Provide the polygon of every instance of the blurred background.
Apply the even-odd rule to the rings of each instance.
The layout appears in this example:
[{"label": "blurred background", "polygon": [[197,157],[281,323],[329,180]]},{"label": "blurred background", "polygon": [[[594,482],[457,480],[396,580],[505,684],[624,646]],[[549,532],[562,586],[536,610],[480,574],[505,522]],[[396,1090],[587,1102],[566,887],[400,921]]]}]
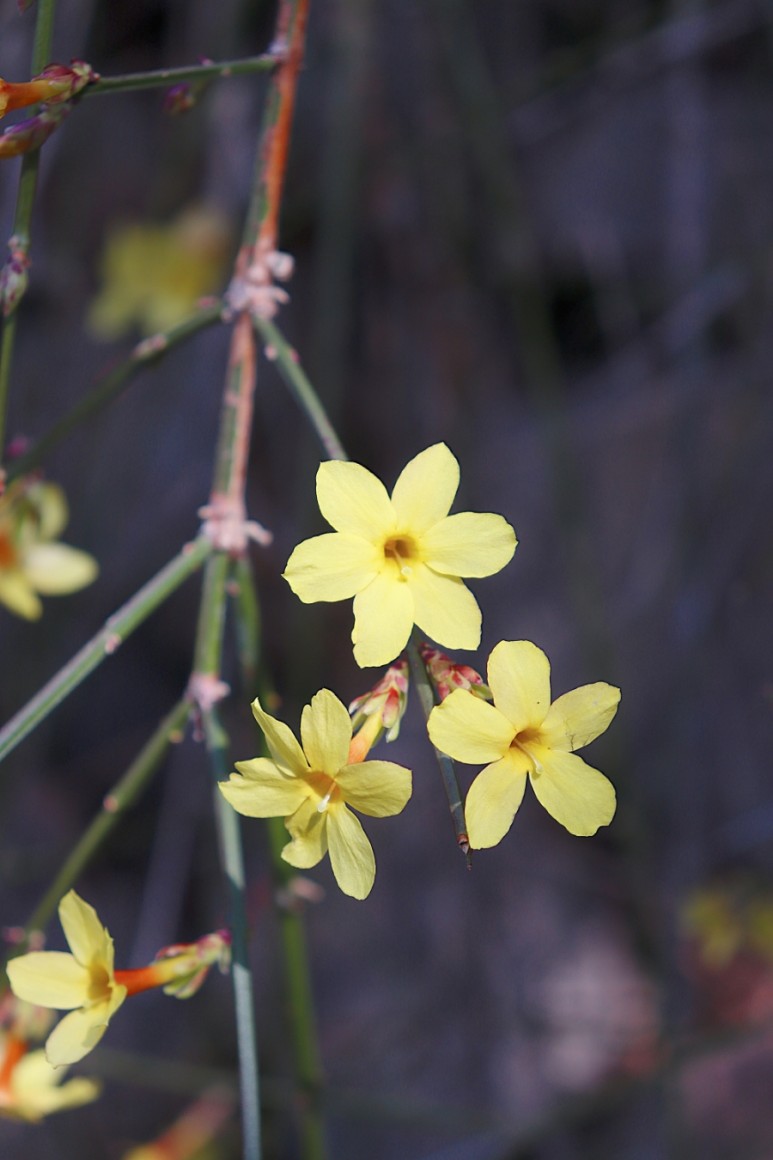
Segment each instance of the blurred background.
[{"label": "blurred background", "polygon": [[[753,0],[313,0],[280,236],[297,265],[281,320],[352,456],[391,484],[409,457],[443,439],[462,463],[457,510],[501,511],[521,541],[507,570],[473,586],[485,615],[478,669],[499,639],[532,639],[551,656],[554,694],[600,679],[623,688],[615,723],[585,756],[615,781],[621,806],[611,827],[590,840],[570,837],[528,795],[506,840],[464,868],[416,701],[397,741],[376,754],[412,766],[415,796],[400,819],[365,825],[377,853],[377,885],[365,904],[341,896],[325,862],[310,875],[326,893],[307,915],[335,1160],[768,1159],[773,1153],[773,694],[771,615],[773,472],[771,257],[773,243],[773,6]],[[33,233],[31,286],[20,310],[9,437],[35,440],[166,315],[171,299],[223,290],[246,208],[265,78],[215,82],[186,115],[169,116],[160,91],[87,97],[45,148]],[[51,453],[45,472],[68,490],[72,518],[63,539],[99,557],[99,582],[72,597],[47,600],[44,619],[31,625],[0,609],[0,714],[5,721],[194,533],[208,492],[229,333],[209,329],[139,376],[118,402]],[[190,671],[199,582],[192,580],[5,762],[0,783],[2,924],[21,925],[108,791],[185,686]],[[236,1053],[229,982],[216,976],[189,1005],[145,995],[115,1019],[104,1046],[76,1070],[107,1077],[102,1101],[31,1127],[0,1120],[3,1157],[115,1157],[158,1134],[212,1078],[232,1078]],[[188,736],[77,887],[111,929],[120,966],[137,966],[167,944],[194,938],[226,921],[204,749]],[[324,529],[313,496],[320,451],[271,363],[259,367],[249,513],[274,530],[273,548],[256,551],[268,660],[288,724],[323,684],[348,701],[373,683],[351,660],[351,604],[301,606],[279,576],[293,544]],[[257,54],[269,45],[275,6],[259,0],[60,0],[54,59],[85,58],[103,75]],[[246,820],[269,1159],[298,1155],[288,1102],[291,1072],[263,827]],[[27,78],[34,13],[0,2],[0,76]],[[259,741],[233,667],[227,715],[235,760],[255,755]],[[1,230],[11,234],[19,163],[5,160],[0,175]],[[235,1122],[206,1155],[239,1155]]]}]

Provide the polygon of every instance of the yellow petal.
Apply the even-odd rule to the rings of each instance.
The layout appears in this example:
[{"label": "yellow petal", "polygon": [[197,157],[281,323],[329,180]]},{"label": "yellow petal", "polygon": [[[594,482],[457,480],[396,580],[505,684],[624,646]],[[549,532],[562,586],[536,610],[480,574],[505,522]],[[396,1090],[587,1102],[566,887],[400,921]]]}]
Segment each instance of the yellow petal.
[{"label": "yellow petal", "polygon": [[76,1078],[60,1085],[59,1081],[65,1073],[60,1069],[54,1069],[47,1060],[43,1049],[27,1053],[15,1066],[11,1078],[11,1084],[16,1110],[26,1120],[34,1122],[51,1113],[91,1102],[98,1097],[102,1086],[92,1079]]},{"label": "yellow petal", "polygon": [[481,615],[477,601],[461,580],[454,577],[440,575],[424,565],[414,565],[408,584],[413,597],[415,622],[424,633],[440,644],[452,649],[476,649],[480,643]]},{"label": "yellow petal", "polygon": [[219,790],[232,807],[242,815],[250,817],[285,817],[295,812],[308,795],[308,786],[300,778],[285,772],[267,759],[255,759],[248,762],[237,763],[237,769],[244,775],[232,774],[228,781],[218,783]]},{"label": "yellow petal", "polygon": [[615,814],[616,798],[613,786],[602,773],[587,764],[575,754],[551,750],[541,746],[529,746],[529,751],[538,763],[536,772],[531,773],[531,781],[535,794],[548,813],[571,833],[580,836],[591,836],[601,826],[609,824]]},{"label": "yellow petal", "polygon": [[42,482],[33,486],[28,493],[29,498],[37,510],[37,535],[40,540],[55,540],[66,527],[69,517],[68,505],[64,491],[58,484]]},{"label": "yellow petal", "polygon": [[620,699],[620,689],[603,682],[599,682],[580,687],[559,697],[551,706],[540,730],[540,741],[550,748],[571,751],[584,747],[605,731],[615,715]]},{"label": "yellow petal", "polygon": [[37,620],[42,614],[43,609],[41,603],[23,572],[19,568],[9,569],[0,569],[0,603],[5,604],[12,612],[29,620]]},{"label": "yellow petal", "polygon": [[89,554],[61,543],[46,543],[31,544],[25,549],[22,564],[23,570],[28,580],[36,590],[44,595],[57,595],[75,592],[92,583],[98,573],[98,564]]},{"label": "yellow petal", "polygon": [[444,443],[438,443],[421,452],[408,463],[399,476],[392,493],[392,504],[396,514],[398,527],[401,531],[413,533],[417,537],[447,516],[458,488],[460,475],[458,462]]},{"label": "yellow petal", "polygon": [[286,819],[285,824],[293,839],[282,850],[282,858],[296,868],[305,869],[315,866],[322,860],[328,849],[328,815],[326,811],[320,812],[312,801],[306,801],[292,817]]},{"label": "yellow petal", "polygon": [[406,646],[414,621],[414,604],[409,585],[395,577],[391,571],[385,571],[377,576],[366,588],[355,596],[354,605],[355,624],[352,634],[355,661],[361,667],[378,666],[387,664],[394,660]]},{"label": "yellow petal", "polygon": [[510,828],[524,795],[529,762],[525,755],[518,750],[509,750],[504,757],[483,769],[472,783],[465,802],[465,815],[468,837],[473,848],[488,848],[498,844]]},{"label": "yellow petal", "polygon": [[412,793],[412,778],[410,770],[392,762],[371,760],[354,764],[341,769],[336,780],[347,804],[364,814],[377,817],[392,816],[402,811]]},{"label": "yellow petal", "polygon": [[79,1007],[88,1001],[90,982],[89,971],[76,961],[73,956],[64,952],[32,952],[13,959],[8,963],[7,971],[12,990],[18,998],[40,1006],[61,1009],[70,1009]]},{"label": "yellow petal", "polygon": [[379,479],[363,466],[350,462],[332,460],[321,463],[317,473],[316,490],[321,514],[336,531],[360,537],[375,543],[380,542],[395,529],[395,513],[385,488]]},{"label": "yellow petal", "polygon": [[422,552],[424,561],[437,572],[458,577],[485,577],[500,571],[512,558],[517,542],[513,529],[502,516],[490,513],[465,512],[449,516],[428,530],[422,538]]},{"label": "yellow petal", "polygon": [[328,838],[332,870],[340,888],[345,894],[360,900],[366,898],[371,891],[375,877],[375,859],[371,845],[355,815],[340,803],[330,811],[328,822]]},{"label": "yellow petal", "polygon": [[280,768],[288,772],[299,775],[305,774],[309,767],[301,746],[288,726],[264,711],[257,697],[252,704],[253,715],[264,734],[271,755]]},{"label": "yellow petal", "polygon": [[433,745],[456,760],[471,764],[495,761],[507,753],[516,731],[499,709],[475,696],[466,690],[457,689],[431,711],[428,721],[428,732]]},{"label": "yellow petal", "polygon": [[530,728],[537,728],[542,724],[550,706],[550,666],[546,654],[530,641],[502,641],[493,649],[488,661],[488,680],[497,708],[507,717],[517,732]]},{"label": "yellow petal", "polygon": [[101,1004],[97,1006],[73,1011],[62,1019],[48,1037],[45,1047],[46,1058],[53,1067],[59,1067],[74,1063],[81,1059],[93,1049],[104,1035],[108,1025],[106,1005]]},{"label": "yellow petal", "polygon": [[351,718],[346,708],[330,690],[322,689],[314,696],[310,704],[304,707],[301,722],[301,735],[303,747],[311,768],[322,771],[334,778],[346,762],[352,734]]},{"label": "yellow petal", "polygon": [[361,537],[334,532],[321,535],[301,542],[292,552],[283,575],[294,593],[305,603],[337,601],[350,598],[371,582],[384,564],[383,550]]},{"label": "yellow petal", "polygon": [[58,911],[61,924],[75,960],[84,967],[88,967],[95,962],[99,962],[111,973],[113,966],[113,943],[107,931],[99,919],[94,908],[84,901],[74,890],[70,890],[60,901]]}]

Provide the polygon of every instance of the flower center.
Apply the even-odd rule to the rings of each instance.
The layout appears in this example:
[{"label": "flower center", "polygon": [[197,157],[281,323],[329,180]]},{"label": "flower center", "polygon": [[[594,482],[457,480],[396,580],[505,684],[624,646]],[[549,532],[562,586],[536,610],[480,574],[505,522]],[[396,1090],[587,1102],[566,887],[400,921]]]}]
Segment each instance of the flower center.
[{"label": "flower center", "polygon": [[6,569],[12,567],[16,562],[16,554],[12,542],[7,534],[0,530],[0,569]]},{"label": "flower center", "polygon": [[100,963],[91,964],[89,971],[89,980],[88,997],[90,1002],[96,1004],[109,999],[112,988],[112,982],[110,974],[104,966]]},{"label": "flower center", "polygon": [[306,775],[305,779],[319,800],[316,808],[319,813],[324,813],[331,803],[335,803],[341,799],[341,792],[334,778],[321,771],[313,770]]},{"label": "flower center", "polygon": [[518,749],[526,756],[530,763],[531,767],[530,773],[534,776],[539,776],[542,772],[542,763],[537,759],[532,750],[532,744],[538,740],[539,736],[539,728],[532,726],[524,729],[517,733],[510,744],[510,748]]},{"label": "flower center", "polygon": [[384,547],[384,556],[387,561],[391,561],[397,568],[399,578],[405,580],[409,578],[412,572],[412,562],[416,562],[419,558],[419,553],[415,540],[410,535],[396,535],[386,540]]}]

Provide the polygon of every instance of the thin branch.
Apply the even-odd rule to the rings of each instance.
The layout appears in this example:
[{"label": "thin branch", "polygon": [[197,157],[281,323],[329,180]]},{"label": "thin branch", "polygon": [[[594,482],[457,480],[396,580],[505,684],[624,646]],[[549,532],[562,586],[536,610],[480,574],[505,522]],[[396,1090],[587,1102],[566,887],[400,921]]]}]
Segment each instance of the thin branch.
[{"label": "thin branch", "polygon": [[117,612],[106,621],[104,626],[0,731],[0,762],[75,689],[135,631],[185,580],[197,570],[212,551],[212,545],[208,537],[202,536],[187,546],[143,587]]},{"label": "thin branch", "polygon": [[83,97],[88,97],[170,86],[182,83],[246,75],[275,68],[281,59],[280,55],[269,52],[258,56],[222,62],[206,62],[198,65],[148,71],[101,78],[83,91]]}]

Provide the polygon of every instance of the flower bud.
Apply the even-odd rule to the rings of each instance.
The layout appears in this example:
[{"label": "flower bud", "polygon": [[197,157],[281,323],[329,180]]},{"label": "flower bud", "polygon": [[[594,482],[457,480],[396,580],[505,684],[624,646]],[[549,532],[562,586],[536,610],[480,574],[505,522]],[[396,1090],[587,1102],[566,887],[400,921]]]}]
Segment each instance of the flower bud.
[{"label": "flower bud", "polygon": [[491,700],[491,692],[478,672],[468,665],[455,663],[446,654],[424,642],[418,648],[425,667],[441,702],[456,689],[464,689],[485,700]]},{"label": "flower bud", "polygon": [[44,143],[70,111],[71,107],[65,103],[43,110],[38,114],[7,129],[0,137],[0,158],[14,157],[30,152],[38,148]]},{"label": "flower bud", "polygon": [[398,736],[401,719],[406,709],[409,685],[409,668],[406,659],[400,659],[391,665],[381,679],[368,692],[353,700],[349,706],[349,712],[352,717],[353,736],[352,745],[355,757],[350,753],[350,760],[362,760],[367,752],[386,731],[386,741],[392,741]]}]

